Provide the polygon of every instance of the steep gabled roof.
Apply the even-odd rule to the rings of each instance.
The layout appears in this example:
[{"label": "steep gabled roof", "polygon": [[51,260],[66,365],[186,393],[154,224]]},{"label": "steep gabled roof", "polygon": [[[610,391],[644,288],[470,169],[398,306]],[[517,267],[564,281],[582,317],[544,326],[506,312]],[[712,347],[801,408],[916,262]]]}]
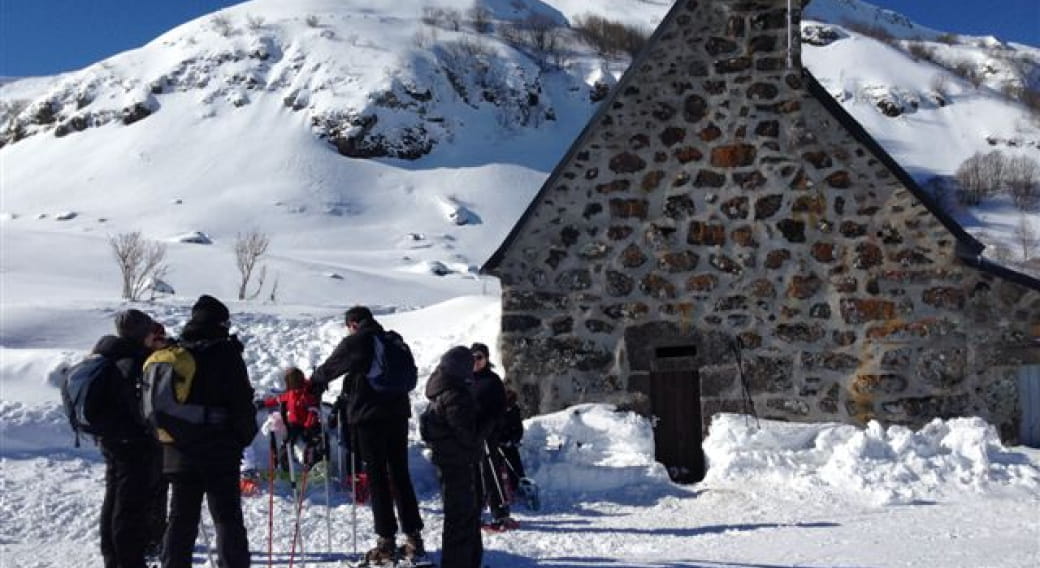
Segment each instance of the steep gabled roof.
[{"label": "steep gabled roof", "polygon": [[[1040,291],[1040,279],[1028,275],[990,261],[981,255],[985,245],[972,236],[945,211],[906,171],[826,90],[806,68],[802,72],[806,91],[861,144],[900,181],[957,240],[956,254],[965,264],[1003,279]],[[556,185],[563,173],[621,95],[629,85],[635,82],[654,45],[680,12],[681,2],[677,2],[662,21],[642,50],[633,60],[628,69],[596,111],[556,166],[517,222],[501,244],[480,269],[483,274],[492,274],[550,189]]]}]

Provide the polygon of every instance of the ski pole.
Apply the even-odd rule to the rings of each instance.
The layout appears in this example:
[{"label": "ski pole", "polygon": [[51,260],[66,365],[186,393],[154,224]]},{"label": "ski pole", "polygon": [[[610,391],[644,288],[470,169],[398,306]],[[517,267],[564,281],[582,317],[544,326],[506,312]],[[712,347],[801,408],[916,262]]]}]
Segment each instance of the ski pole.
[{"label": "ski pole", "polygon": [[332,550],[331,531],[331,505],[330,488],[331,466],[330,456],[331,450],[329,439],[328,425],[326,421],[321,421],[323,438],[323,459],[325,466],[325,493],[327,540],[327,547],[330,554]]},{"label": "ski pole", "polygon": [[503,492],[496,468],[495,468],[490,449],[486,441],[484,442],[485,450],[485,454],[487,459],[489,470],[495,483],[496,490],[500,499],[500,506],[505,504],[505,496]]},{"label": "ski pole", "polygon": [[350,474],[352,493],[352,526],[353,548],[353,555],[356,559],[358,553],[357,544],[357,480],[355,471],[356,465],[353,429],[350,430],[351,445],[349,449],[350,455]]},{"label": "ski pole", "polygon": [[[297,539],[299,535],[299,528],[304,499],[306,490],[308,475],[308,469],[304,467],[301,476],[301,490],[297,500],[297,504],[294,528],[289,560],[289,568],[293,568]],[[303,541],[304,540],[300,539],[301,545],[301,556],[304,554]]]},{"label": "ski pole", "polygon": [[269,464],[269,494],[268,537],[268,568],[273,567],[273,517],[274,483],[278,449],[275,434],[272,430],[269,435],[269,447],[270,451]]}]

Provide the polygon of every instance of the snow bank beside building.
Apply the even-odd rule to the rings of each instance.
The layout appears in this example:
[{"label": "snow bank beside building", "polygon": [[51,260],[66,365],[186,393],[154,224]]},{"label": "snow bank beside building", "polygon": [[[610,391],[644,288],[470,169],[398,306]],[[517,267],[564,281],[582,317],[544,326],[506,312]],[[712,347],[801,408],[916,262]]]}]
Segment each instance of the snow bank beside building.
[{"label": "snow bank beside building", "polygon": [[885,428],[873,420],[864,428],[837,423],[797,424],[763,420],[760,427],[743,415],[721,414],[715,416],[704,449],[708,463],[706,483],[723,485],[751,482],[781,485],[796,490],[810,491],[824,488],[864,498],[877,504],[904,504],[966,492],[1022,491],[1035,497],[1040,496],[1040,472],[1035,459],[1003,447],[994,428],[979,418],[936,419],[917,432],[901,426]]}]

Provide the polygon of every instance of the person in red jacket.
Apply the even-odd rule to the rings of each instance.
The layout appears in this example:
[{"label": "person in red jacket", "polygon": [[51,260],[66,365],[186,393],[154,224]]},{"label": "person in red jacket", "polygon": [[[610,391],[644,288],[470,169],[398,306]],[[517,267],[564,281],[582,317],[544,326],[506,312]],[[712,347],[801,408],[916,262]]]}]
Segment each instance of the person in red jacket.
[{"label": "person in red jacket", "polygon": [[287,429],[288,447],[303,446],[303,458],[300,460],[307,468],[321,460],[322,435],[320,417],[320,399],[311,392],[311,384],[299,368],[293,367],[286,370],[284,378],[286,391],[280,394],[264,398],[257,403],[260,408],[286,408],[283,417]]}]

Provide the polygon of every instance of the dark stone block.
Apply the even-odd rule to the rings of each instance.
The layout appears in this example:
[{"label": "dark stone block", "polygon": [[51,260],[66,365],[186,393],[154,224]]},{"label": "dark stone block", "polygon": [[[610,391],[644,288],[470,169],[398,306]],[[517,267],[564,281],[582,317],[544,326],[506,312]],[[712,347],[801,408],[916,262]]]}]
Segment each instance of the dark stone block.
[{"label": "dark stone block", "polygon": [[582,215],[585,219],[589,219],[594,216],[597,215],[603,211],[603,206],[599,203],[588,203],[585,207]]},{"label": "dark stone block", "polygon": [[721,129],[713,122],[699,132],[698,137],[705,142],[709,142],[719,138],[722,134]]},{"label": "dark stone block", "polygon": [[823,282],[819,277],[814,274],[807,274],[805,275],[794,275],[791,280],[786,292],[787,297],[804,300],[815,296],[822,288]]},{"label": "dark stone block", "polygon": [[664,102],[657,102],[654,109],[651,113],[653,117],[662,122],[669,122],[678,112],[676,108]]},{"label": "dark stone block", "polygon": [[725,185],[726,179],[725,175],[709,170],[703,170],[703,169],[698,172],[694,185],[696,187],[702,188],[706,187],[711,188],[719,188]]},{"label": "dark stone block", "polygon": [[632,278],[620,272],[609,270],[606,273],[606,282],[605,286],[607,295],[614,297],[621,297],[629,295],[633,291],[635,283]]},{"label": "dark stone block", "polygon": [[633,218],[646,219],[648,212],[648,202],[643,199],[611,199],[609,203],[612,218]]},{"label": "dark stone block", "polygon": [[896,307],[894,303],[886,300],[874,299],[845,298],[840,300],[840,308],[843,320],[849,324],[859,324],[871,321],[883,321],[893,319],[896,315]]},{"label": "dark stone block", "polygon": [[641,183],[642,190],[646,192],[650,192],[658,188],[662,180],[665,176],[665,172],[660,170],[654,170],[656,171],[649,172],[645,175]]},{"label": "dark stone block", "polygon": [[680,252],[668,252],[658,256],[657,267],[670,273],[686,272],[695,269],[699,262],[699,256],[691,251],[684,251]]},{"label": "dark stone block", "polygon": [[686,135],[686,129],[672,126],[667,128],[661,133],[660,137],[661,143],[668,147],[669,147],[684,140]]},{"label": "dark stone block", "polygon": [[933,287],[924,291],[922,295],[922,300],[927,304],[940,309],[944,309],[959,310],[963,309],[966,303],[966,295],[961,289],[949,287]]},{"label": "dark stone block", "polygon": [[609,165],[610,169],[616,173],[633,173],[643,170],[646,166],[646,162],[637,155],[629,152],[624,152],[611,158]]},{"label": "dark stone block", "polygon": [[718,278],[711,274],[702,274],[700,275],[692,276],[687,280],[686,287],[687,291],[698,292],[709,292],[715,289],[718,284]]},{"label": "dark stone block", "polygon": [[955,348],[938,351],[931,351],[923,354],[917,365],[916,374],[926,385],[941,389],[946,389],[961,384],[967,375],[967,356],[966,349]]},{"label": "dark stone block", "polygon": [[839,346],[846,346],[853,345],[857,339],[857,334],[853,331],[843,331],[835,330],[832,335],[832,339],[835,344]]},{"label": "dark stone block", "polygon": [[712,254],[709,258],[709,262],[712,266],[721,271],[727,273],[737,275],[741,274],[743,270],[740,264],[725,255],[717,254]]},{"label": "dark stone block", "polygon": [[868,269],[876,266],[880,266],[883,262],[883,253],[880,247],[871,243],[859,243],[856,248],[856,256],[853,262],[854,267],[860,269]]},{"label": "dark stone block", "polygon": [[692,221],[689,225],[687,240],[689,244],[709,246],[724,245],[726,241],[726,233],[724,225],[714,225],[699,221]]},{"label": "dark stone block", "polygon": [[866,224],[862,224],[851,221],[844,221],[840,226],[839,231],[844,237],[851,239],[857,238],[866,235],[868,229]]},{"label": "dark stone block", "polygon": [[858,368],[860,364],[859,359],[849,354],[836,352],[822,352],[818,353],[810,352],[802,352],[801,357],[802,369],[809,370],[823,369],[838,372],[846,372],[854,370]]},{"label": "dark stone block", "polygon": [[774,194],[763,197],[755,201],[755,219],[766,219],[770,218],[779,211],[783,201],[783,196],[779,194]]},{"label": "dark stone block", "polygon": [[567,256],[567,252],[564,250],[556,249],[554,248],[549,251],[545,261],[545,263],[551,267],[551,268],[556,269],[559,265]]},{"label": "dark stone block", "polygon": [[901,393],[905,391],[908,385],[908,381],[904,376],[893,374],[864,374],[855,376],[850,386],[850,390],[854,395],[859,396],[891,395]]},{"label": "dark stone block", "polygon": [[719,208],[729,219],[746,219],[749,214],[749,199],[744,196],[738,196],[722,202]]},{"label": "dark stone block", "polygon": [[572,269],[564,272],[557,276],[555,284],[561,289],[574,291],[587,289],[591,287],[592,281],[590,273],[587,269]]},{"label": "dark stone block", "polygon": [[745,311],[749,308],[747,296],[741,295],[734,295],[721,298],[715,303],[715,311],[731,311],[736,310]]},{"label": "dark stone block", "polygon": [[641,266],[647,261],[647,257],[639,247],[634,244],[630,244],[621,252],[620,261],[623,266],[629,268],[635,268]]},{"label": "dark stone block", "polygon": [[717,56],[726,53],[731,53],[737,50],[738,46],[736,42],[725,38],[717,37],[711,37],[704,43],[704,48],[707,53],[712,56]]},{"label": "dark stone block", "polygon": [[755,239],[752,227],[748,226],[741,226],[731,231],[730,235],[733,242],[742,247],[756,247],[760,245]]},{"label": "dark stone block", "polygon": [[798,323],[796,324],[781,324],[776,327],[776,336],[783,341],[791,343],[800,342],[806,342],[810,343],[818,341],[824,337],[825,331],[823,327],[817,324],[810,324]]},{"label": "dark stone block", "polygon": [[766,268],[773,269],[778,269],[783,265],[785,261],[791,259],[791,253],[785,249],[776,250],[770,251],[767,255],[765,263]]},{"label": "dark stone block", "polygon": [[680,163],[685,164],[694,161],[700,160],[704,155],[696,148],[691,146],[684,146],[686,147],[679,148],[673,151],[673,154]]},{"label": "dark stone block", "polygon": [[835,261],[835,246],[833,243],[817,242],[811,246],[811,255],[818,261],[824,263],[829,263]]},{"label": "dark stone block", "polygon": [[775,98],[779,93],[778,87],[770,83],[756,82],[751,85],[746,91],[746,95],[750,100],[755,101],[767,100]]},{"label": "dark stone block", "polygon": [[717,60],[714,65],[715,72],[719,74],[739,73],[749,70],[752,66],[752,62],[751,57],[743,56]]},{"label": "dark stone block", "polygon": [[607,235],[609,239],[617,241],[625,239],[632,234],[633,230],[630,226],[615,225],[608,228]]},{"label": "dark stone block", "polygon": [[698,122],[706,116],[708,108],[707,102],[700,96],[691,94],[684,99],[684,112],[683,116],[685,121],[692,123]]},{"label": "dark stone block", "polygon": [[669,218],[677,220],[690,217],[695,214],[696,210],[693,200],[687,195],[676,195],[667,197],[664,208],[664,215]]},{"label": "dark stone block", "polygon": [[748,51],[752,54],[773,51],[776,49],[776,43],[777,39],[775,36],[761,35],[751,39],[748,44]]},{"label": "dark stone block", "polygon": [[892,259],[904,266],[921,265],[933,264],[934,261],[928,256],[927,251],[916,249],[904,249],[893,255]]},{"label": "dark stone block", "polygon": [[720,81],[705,81],[702,86],[705,91],[709,94],[714,95],[718,95],[723,94],[726,90],[727,85],[725,81],[718,80]]},{"label": "dark stone block", "polygon": [[799,213],[808,213],[816,215],[822,215],[826,210],[826,201],[823,195],[817,194],[813,195],[804,195],[795,199],[791,207],[792,212]]},{"label": "dark stone block", "polygon": [[648,306],[641,302],[631,302],[629,303],[615,304],[602,307],[605,315],[612,319],[617,320],[623,319],[628,320],[635,320],[644,317],[649,311]]},{"label": "dark stone block", "polygon": [[595,190],[599,193],[611,193],[628,191],[631,185],[630,181],[626,179],[612,179],[610,182],[596,185]]},{"label": "dark stone block", "polygon": [[831,167],[833,164],[832,160],[826,152],[822,151],[812,151],[803,153],[802,157],[817,169],[823,169]]},{"label": "dark stone block", "polygon": [[755,134],[762,137],[771,137],[776,138],[779,134],[779,122],[774,120],[767,120],[757,123],[755,130]]},{"label": "dark stone block", "polygon": [[522,332],[541,327],[541,320],[535,317],[529,315],[511,314],[503,314],[502,319],[502,333]]},{"label": "dark stone block", "polygon": [[712,166],[727,168],[749,166],[753,164],[757,153],[756,147],[749,144],[734,144],[732,145],[720,146],[712,149],[710,162]]},{"label": "dark stone block", "polygon": [[805,230],[805,222],[792,219],[785,219],[778,222],[776,226],[783,236],[791,243],[801,243],[806,241]]},{"label": "dark stone block", "polygon": [[585,321],[585,326],[587,330],[593,333],[604,333],[608,334],[614,332],[615,326],[607,322],[596,319],[590,319]]},{"label": "dark stone block", "polygon": [[735,184],[746,190],[753,190],[757,189],[765,184],[767,180],[765,176],[758,171],[752,171],[750,172],[734,172],[732,176]]},{"label": "dark stone block", "polygon": [[813,318],[820,319],[830,319],[832,312],[830,305],[825,303],[815,303],[810,309],[809,315]]},{"label": "dark stone block", "polygon": [[561,316],[553,319],[550,323],[550,328],[555,336],[569,333],[573,330],[573,318],[569,316]]},{"label": "dark stone block", "polygon": [[560,235],[560,241],[565,246],[570,246],[577,242],[580,235],[578,228],[572,225],[568,225],[561,230]]},{"label": "dark stone block", "polygon": [[745,374],[749,382],[749,390],[753,393],[770,392],[774,393],[791,391],[794,387],[792,374],[793,368],[793,362],[787,358],[775,358],[759,356],[750,361],[745,361]]},{"label": "dark stone block", "polygon": [[666,298],[670,299],[676,297],[676,290],[674,285],[666,278],[657,274],[652,273],[645,276],[640,283],[640,289],[643,293],[655,298]]},{"label": "dark stone block", "polygon": [[852,183],[850,174],[846,171],[837,171],[827,176],[826,181],[831,188],[844,189],[851,187]]}]

